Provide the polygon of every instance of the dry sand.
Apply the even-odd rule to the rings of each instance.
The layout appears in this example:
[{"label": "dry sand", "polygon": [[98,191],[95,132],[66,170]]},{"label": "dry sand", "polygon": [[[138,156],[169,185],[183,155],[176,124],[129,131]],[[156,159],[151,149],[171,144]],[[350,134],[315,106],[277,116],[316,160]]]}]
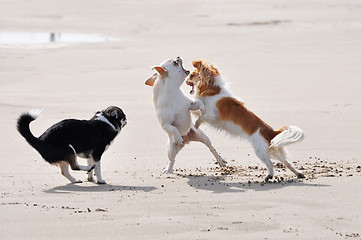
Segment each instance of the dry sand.
[{"label": "dry sand", "polygon": [[[41,0],[33,1],[1,0],[0,5],[0,31],[13,31],[93,33],[120,39],[114,42],[71,44],[64,43],[14,46],[0,44],[0,109],[2,114],[0,128],[1,164],[0,239],[361,239],[361,141],[359,125],[361,121],[361,2],[356,0],[264,1],[99,1],[91,0],[67,1]],[[232,92],[246,102],[247,106],[275,128],[291,124],[301,127],[307,135],[303,143],[288,147],[291,159],[307,175],[305,180],[297,180],[281,165],[277,165],[275,183],[262,184],[266,172],[249,144],[217,133],[207,126],[202,127],[231,167],[224,170],[217,169],[212,156],[204,146],[194,143],[187,146],[177,157],[175,175],[160,175],[167,162],[165,148],[167,137],[158,124],[151,101],[152,89],[144,85],[144,81],[152,72],[150,67],[164,60],[178,56],[183,56],[186,68],[191,69],[191,61],[203,57],[214,63],[230,81]],[[98,185],[86,182],[74,185],[69,184],[56,167],[48,166],[15,130],[16,120],[20,113],[30,108],[43,108],[43,114],[30,127],[37,136],[52,124],[64,118],[90,118],[94,112],[110,105],[119,105],[126,113],[130,121],[103,157],[103,176],[109,185]],[[77,178],[86,179],[84,172],[72,172]],[[187,93],[190,89],[186,86],[182,86]]]}]

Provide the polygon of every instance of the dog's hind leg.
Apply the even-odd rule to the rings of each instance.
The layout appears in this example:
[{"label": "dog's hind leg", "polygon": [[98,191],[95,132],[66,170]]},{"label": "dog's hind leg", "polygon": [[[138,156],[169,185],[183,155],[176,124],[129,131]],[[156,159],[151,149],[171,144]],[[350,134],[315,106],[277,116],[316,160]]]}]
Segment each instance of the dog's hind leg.
[{"label": "dog's hind leg", "polygon": [[177,145],[182,146],[184,144],[183,141],[182,137],[177,128],[171,124],[167,123],[162,123],[161,125],[165,132],[167,132],[168,135],[170,139],[169,142],[172,142]]},{"label": "dog's hind leg", "polygon": [[169,162],[167,167],[163,170],[163,174],[169,174],[173,173],[173,169],[175,161],[176,156],[181,149],[182,149],[184,145],[179,145],[174,143],[170,138],[168,142],[167,149],[168,147],[168,154]]},{"label": "dog's hind leg", "polygon": [[62,175],[68,179],[71,183],[82,183],[82,181],[80,180],[78,180],[71,176],[71,174],[69,172],[69,163],[65,162],[66,161],[62,161],[55,164],[58,165],[60,167]]},{"label": "dog's hind leg", "polygon": [[271,149],[271,153],[273,157],[280,161],[290,170],[298,177],[296,178],[305,178],[305,176],[294,168],[291,164],[287,159],[287,154],[284,148],[280,147],[282,148]]},{"label": "dog's hind leg", "polygon": [[274,170],[273,165],[270,159],[269,149],[269,145],[267,141],[257,132],[252,137],[252,145],[257,156],[266,166],[268,170],[268,176],[266,176],[265,181],[266,182],[274,177]]},{"label": "dog's hind leg", "polygon": [[187,141],[196,141],[201,142],[207,146],[216,159],[217,163],[222,167],[225,167],[227,163],[218,153],[214,147],[213,146],[209,138],[201,129],[197,129],[191,128],[191,129],[187,135],[187,136],[183,138]]},{"label": "dog's hind leg", "polygon": [[75,153],[73,154],[67,159],[70,165],[72,170],[77,170],[88,171],[92,171],[90,170],[94,169],[95,165],[87,166],[79,165],[77,161],[77,157],[76,152],[74,148],[70,143],[69,146],[73,151]]}]

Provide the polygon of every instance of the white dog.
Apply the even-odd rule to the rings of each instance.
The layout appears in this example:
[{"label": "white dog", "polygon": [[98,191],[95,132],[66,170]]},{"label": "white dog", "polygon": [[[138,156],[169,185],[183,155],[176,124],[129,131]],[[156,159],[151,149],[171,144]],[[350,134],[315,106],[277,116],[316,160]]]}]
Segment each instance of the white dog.
[{"label": "white dog", "polygon": [[153,101],[156,113],[161,126],[168,135],[169,139],[168,144],[168,152],[169,164],[163,173],[172,173],[176,155],[185,145],[191,141],[198,141],[204,143],[211,151],[220,166],[225,166],[226,162],[217,152],[211,143],[210,139],[199,129],[195,129],[191,120],[190,110],[202,110],[204,106],[201,102],[192,102],[180,89],[180,87],[189,73],[189,71],[184,69],[182,65],[182,59],[178,57],[174,60],[167,60],[163,62],[158,66],[153,68],[157,71],[145,83],[146,85],[153,86]]}]

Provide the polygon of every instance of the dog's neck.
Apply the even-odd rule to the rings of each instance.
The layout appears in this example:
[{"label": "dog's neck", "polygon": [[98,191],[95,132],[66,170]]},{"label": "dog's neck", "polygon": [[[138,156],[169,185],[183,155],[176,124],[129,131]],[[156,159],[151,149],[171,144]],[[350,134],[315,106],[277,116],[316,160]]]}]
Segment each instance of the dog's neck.
[{"label": "dog's neck", "polygon": [[170,79],[165,78],[163,79],[159,79],[155,84],[153,88],[153,100],[155,103],[158,99],[158,97],[166,95],[171,97],[179,95],[184,93],[180,90],[180,86],[179,86],[174,83],[170,83],[166,81],[173,81]]},{"label": "dog's neck", "polygon": [[220,75],[215,77],[215,80],[213,84],[208,86],[205,88],[202,87],[201,89],[199,88],[200,82],[197,83],[194,87],[194,98],[198,100],[207,97],[209,97],[217,95],[221,95],[226,97],[233,96],[232,92],[230,91],[228,85],[228,81],[224,80]]},{"label": "dog's neck", "polygon": [[95,119],[95,120],[103,122],[107,124],[112,127],[112,129],[118,133],[119,132],[119,128],[114,126],[108,119],[101,114],[99,113],[100,114],[96,114]]}]

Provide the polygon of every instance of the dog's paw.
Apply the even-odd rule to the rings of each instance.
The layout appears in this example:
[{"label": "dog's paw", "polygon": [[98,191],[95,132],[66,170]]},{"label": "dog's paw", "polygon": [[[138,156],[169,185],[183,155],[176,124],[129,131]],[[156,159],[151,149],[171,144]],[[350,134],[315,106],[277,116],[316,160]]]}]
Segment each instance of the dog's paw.
[{"label": "dog's paw", "polygon": [[271,175],[267,175],[266,179],[265,177],[265,182],[267,182],[274,177]]},{"label": "dog's paw", "polygon": [[227,161],[225,161],[222,157],[218,157],[220,158],[217,160],[217,163],[222,167],[226,167],[227,163]]},{"label": "dog's paw", "polygon": [[162,171],[162,174],[172,174],[173,172],[173,170],[165,169]]},{"label": "dog's paw", "polygon": [[297,178],[301,179],[299,178],[305,178],[305,175],[302,173],[298,173],[297,176]]},{"label": "dog's paw", "polygon": [[199,109],[203,114],[205,110],[205,103],[204,105],[203,101],[199,101]]},{"label": "dog's paw", "polygon": [[179,146],[185,145],[184,144],[184,142],[182,136],[175,135],[174,138],[174,143]]},{"label": "dog's paw", "polygon": [[97,180],[97,184],[107,184],[105,180],[101,179],[102,180]]},{"label": "dog's paw", "polygon": [[88,177],[87,180],[89,182],[94,182],[94,178],[92,177]]},{"label": "dog's paw", "polygon": [[205,108],[204,102],[201,100],[196,101],[192,102],[190,106],[190,110],[194,111],[201,110],[199,111],[204,112]]}]

